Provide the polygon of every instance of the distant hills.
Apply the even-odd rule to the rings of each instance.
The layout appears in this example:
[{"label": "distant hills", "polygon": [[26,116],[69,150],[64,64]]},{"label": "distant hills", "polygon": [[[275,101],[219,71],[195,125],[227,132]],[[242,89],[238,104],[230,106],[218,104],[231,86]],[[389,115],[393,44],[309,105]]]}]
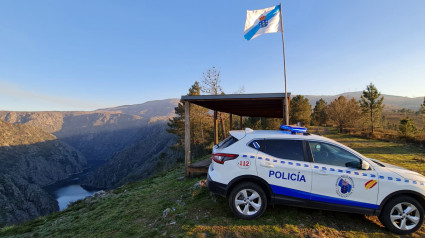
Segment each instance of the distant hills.
[{"label": "distant hills", "polygon": [[[424,101],[424,97],[417,97],[413,98],[398,96],[382,94],[384,98],[385,110],[395,110],[405,108],[410,109],[415,111],[419,110],[420,106]],[[315,103],[322,98],[328,103],[329,103],[340,96],[343,96],[349,98],[353,97],[359,101],[362,94],[361,90],[357,92],[348,92],[336,95],[302,95],[309,99],[311,105],[314,107]]]},{"label": "distant hills", "polygon": [[125,105],[111,108],[99,109],[95,112],[109,112],[126,114],[135,116],[139,116],[143,118],[149,118],[149,121],[165,120],[174,116],[174,109],[177,105],[180,99],[166,99],[164,100],[157,100],[149,101],[141,104],[129,105]]},{"label": "distant hills", "polygon": [[54,135],[59,139],[69,144],[81,152],[87,159],[90,163],[96,161],[106,161],[115,153],[138,141],[140,136],[139,129],[157,121],[164,122],[174,115],[174,108],[177,104],[177,99],[168,99],[162,100],[152,101],[140,104],[95,110],[96,111],[82,112],[77,111],[61,112],[57,111],[51,112],[28,112],[0,111],[0,119],[11,123],[27,125],[39,128]]}]

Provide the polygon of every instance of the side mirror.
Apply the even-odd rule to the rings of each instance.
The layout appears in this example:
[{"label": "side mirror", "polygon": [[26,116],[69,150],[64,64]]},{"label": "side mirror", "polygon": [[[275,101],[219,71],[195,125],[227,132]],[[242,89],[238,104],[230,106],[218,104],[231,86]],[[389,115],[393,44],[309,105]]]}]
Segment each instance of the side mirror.
[{"label": "side mirror", "polygon": [[361,165],[361,169],[364,170],[369,170],[370,168],[370,164],[367,162],[363,160],[362,159]]}]

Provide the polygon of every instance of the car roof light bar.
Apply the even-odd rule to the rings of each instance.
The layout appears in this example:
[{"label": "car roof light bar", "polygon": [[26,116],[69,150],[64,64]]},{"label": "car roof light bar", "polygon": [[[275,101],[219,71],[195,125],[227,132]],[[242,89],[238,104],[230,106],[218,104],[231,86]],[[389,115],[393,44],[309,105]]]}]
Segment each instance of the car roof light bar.
[{"label": "car roof light bar", "polygon": [[307,134],[307,128],[303,127],[297,127],[293,126],[281,125],[280,128],[281,131],[288,134],[295,134],[299,133],[303,134]]}]

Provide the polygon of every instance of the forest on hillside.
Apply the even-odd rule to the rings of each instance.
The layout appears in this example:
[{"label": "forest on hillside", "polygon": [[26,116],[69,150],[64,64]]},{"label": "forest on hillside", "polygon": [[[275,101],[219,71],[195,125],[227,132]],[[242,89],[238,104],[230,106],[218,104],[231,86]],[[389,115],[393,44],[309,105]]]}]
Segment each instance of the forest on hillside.
[{"label": "forest on hillside", "polygon": [[[425,98],[417,111],[405,108],[398,109],[386,108],[383,102],[384,98],[372,82],[363,91],[359,98],[340,96],[329,103],[322,98],[314,102],[310,102],[308,98],[302,95],[297,95],[291,98],[289,113],[290,123],[307,127],[310,131],[318,133],[317,127],[336,127],[341,132],[359,135],[369,138],[375,138],[387,140],[417,143],[423,145],[425,144]],[[210,110],[196,105],[191,105],[190,113],[191,129],[191,150],[193,159],[209,154],[214,143],[213,126],[213,116]],[[195,81],[186,94],[192,96],[201,95],[221,95],[225,94],[221,86],[220,71],[213,67],[203,73],[202,82]],[[169,120],[168,124],[169,128],[167,131],[176,135],[176,142],[172,148],[183,154],[184,140],[184,120],[185,111],[183,102],[180,102],[175,109],[176,116]],[[283,122],[281,118],[265,118],[243,117],[240,121],[237,117],[232,122],[232,128],[271,129],[278,129]],[[227,137],[230,126],[230,114],[218,112],[218,136],[220,141]],[[242,88],[238,93],[244,93]]]}]

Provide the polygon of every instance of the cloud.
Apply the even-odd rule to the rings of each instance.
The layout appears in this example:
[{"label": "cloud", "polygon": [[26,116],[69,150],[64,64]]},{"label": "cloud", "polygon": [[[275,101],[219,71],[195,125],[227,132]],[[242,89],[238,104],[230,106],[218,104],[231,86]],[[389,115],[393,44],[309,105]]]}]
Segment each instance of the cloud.
[{"label": "cloud", "polygon": [[65,107],[66,108],[70,107],[75,108],[82,110],[92,110],[100,108],[105,107],[105,105],[94,103],[90,103],[86,101],[64,97],[60,97],[47,95],[25,90],[21,88],[17,85],[2,81],[0,81],[0,94],[9,96],[24,102],[28,102],[28,104],[34,104],[34,100],[43,103],[49,103],[57,105],[61,108]]}]

